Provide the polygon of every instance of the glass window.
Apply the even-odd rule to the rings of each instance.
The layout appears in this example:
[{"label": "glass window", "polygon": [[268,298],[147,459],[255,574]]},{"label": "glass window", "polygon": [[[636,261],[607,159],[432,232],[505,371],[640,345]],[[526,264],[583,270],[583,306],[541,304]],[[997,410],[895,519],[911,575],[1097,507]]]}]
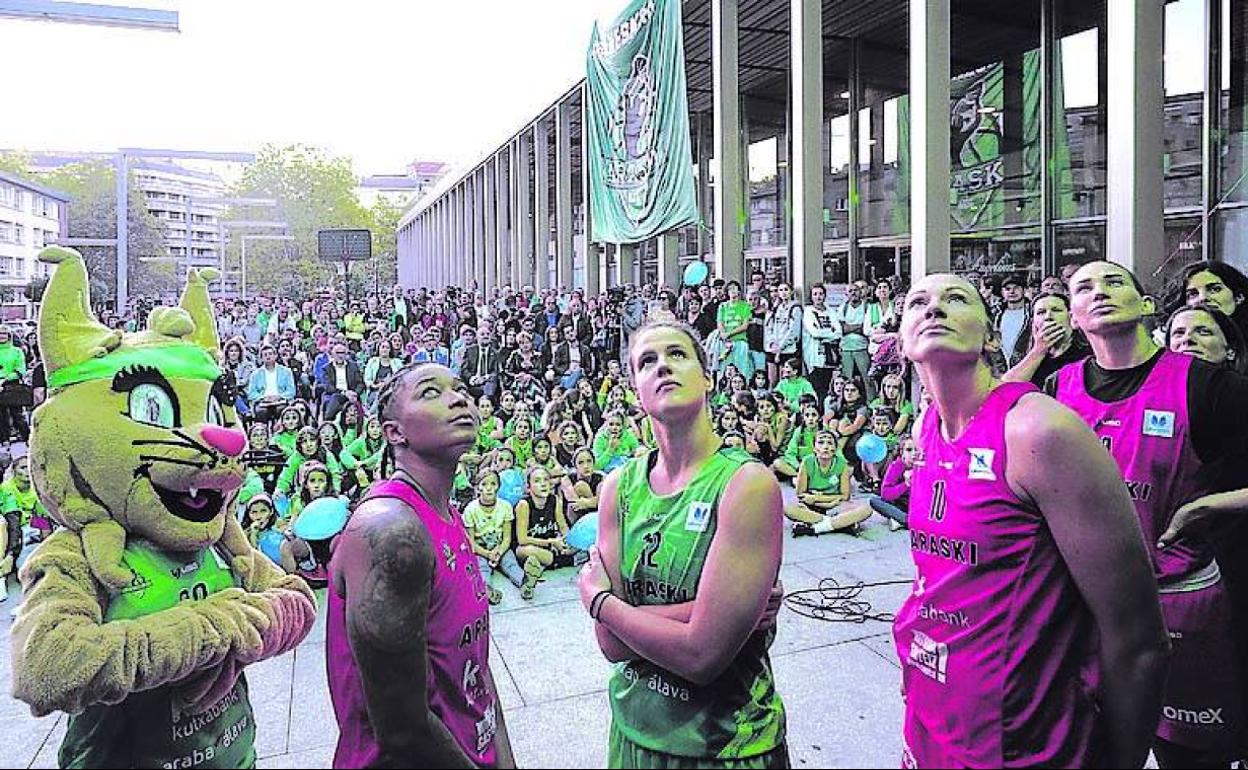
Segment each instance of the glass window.
[{"label": "glass window", "polygon": [[1060,81],[1054,84],[1056,124],[1066,126],[1054,136],[1053,164],[1054,216],[1058,220],[1104,215],[1106,211],[1106,117],[1104,36],[1106,9],[1105,0],[1055,0]]},{"label": "glass window", "polygon": [[[1245,162],[1248,145],[1248,42],[1248,0],[1222,0],[1221,5],[1221,67],[1220,132],[1221,139],[1219,184],[1221,201],[1248,201],[1248,185],[1243,184],[1248,167]],[[1230,261],[1230,252],[1225,258]]]},{"label": "glass window", "polygon": [[1056,266],[1059,273],[1067,265],[1081,265],[1086,263],[1105,259],[1105,225],[1098,223],[1066,226],[1057,228],[1055,234],[1056,258]]},{"label": "glass window", "polygon": [[[824,42],[825,59],[829,61],[831,69],[825,78],[825,120],[827,164],[824,179],[824,210],[823,235],[825,241],[837,241],[849,238],[849,218],[850,198],[849,181],[850,135],[848,82],[849,74],[849,44],[841,39]],[[825,262],[831,256],[825,252]]]},{"label": "glass window", "polygon": [[1219,211],[1214,217],[1215,241],[1220,251],[1219,258],[1236,267],[1243,272],[1248,273],[1248,207]]},{"label": "glass window", "polygon": [[[879,26],[863,35],[859,45],[859,104],[871,117],[860,122],[860,168],[858,198],[861,236],[865,237],[908,234],[910,230],[910,191],[908,53],[905,47],[876,41],[906,40],[909,19],[902,5],[899,18],[882,18]],[[896,145],[895,151],[888,152],[889,143]]]},{"label": "glass window", "polygon": [[1200,207],[1202,203],[1202,161],[1204,66],[1204,0],[1175,0],[1165,6],[1163,63],[1165,94],[1163,134],[1164,204],[1166,210]]}]

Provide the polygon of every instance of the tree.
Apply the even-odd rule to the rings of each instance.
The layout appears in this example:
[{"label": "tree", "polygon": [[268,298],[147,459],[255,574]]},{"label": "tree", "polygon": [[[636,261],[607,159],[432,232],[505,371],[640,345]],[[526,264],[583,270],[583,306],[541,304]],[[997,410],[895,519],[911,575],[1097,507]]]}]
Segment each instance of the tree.
[{"label": "tree", "polygon": [[34,276],[28,283],[23,292],[25,298],[30,302],[39,303],[46,289],[49,279],[41,276]]},{"label": "tree", "polygon": [[370,228],[373,233],[374,266],[370,266],[370,271],[375,271],[374,280],[366,285],[366,291],[372,291],[379,286],[383,292],[397,283],[397,236],[398,224],[404,211],[384,196],[379,196],[369,213],[371,218]]},{"label": "tree", "polygon": [[[287,296],[297,296],[296,291],[332,287],[336,274],[335,265],[317,259],[317,230],[331,228],[371,228],[371,212],[362,206],[355,193],[356,177],[349,158],[331,156],[322,149],[303,145],[279,147],[268,145],[258,153],[256,161],[247,167],[233,194],[242,197],[263,197],[277,200],[276,208],[235,207],[227,215],[225,220],[281,220],[288,223],[287,233],[295,238],[294,242],[253,241],[248,244],[247,286]],[[228,262],[236,267],[240,262],[241,231],[236,230],[227,255]]]},{"label": "tree", "polygon": [[[116,236],[116,200],[115,167],[107,161],[89,161],[67,165],[39,175],[30,172],[26,157],[19,155],[2,155],[0,159],[0,167],[39,184],[61,191],[70,197],[68,212],[68,237],[112,238]],[[133,183],[129,185],[128,214],[128,281],[131,295],[160,295],[176,290],[174,269],[171,263],[151,262],[142,258],[168,258],[164,228],[147,210],[143,195]],[[116,273],[116,247],[89,246],[77,248],[83,255],[91,280],[92,297],[98,302],[109,302],[115,295]]]}]

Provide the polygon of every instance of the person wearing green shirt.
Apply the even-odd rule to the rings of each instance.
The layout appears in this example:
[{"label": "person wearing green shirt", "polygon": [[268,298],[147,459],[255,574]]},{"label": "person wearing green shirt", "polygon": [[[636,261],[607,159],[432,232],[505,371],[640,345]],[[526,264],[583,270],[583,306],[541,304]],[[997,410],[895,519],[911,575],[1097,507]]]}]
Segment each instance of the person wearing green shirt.
[{"label": "person wearing green shirt", "polygon": [[618,411],[611,411],[604,418],[604,424],[595,437],[592,449],[595,459],[595,469],[610,471],[632,458],[639,444],[636,436],[629,430],[625,428],[623,414]]},{"label": "person wearing green shirt", "polygon": [[354,474],[358,485],[365,489],[376,477],[381,464],[386,444],[379,419],[375,416],[370,416],[366,421],[364,433],[346,446],[339,455],[340,463],[343,469]]},{"label": "person wearing green shirt", "polygon": [[290,406],[283,410],[280,419],[280,429],[270,437],[269,443],[281,450],[287,458],[291,457],[295,452],[297,437],[300,430],[303,426],[303,419],[301,411],[296,407]]},{"label": "person wearing green shirt", "polygon": [[775,387],[775,391],[785,399],[790,409],[795,411],[799,408],[801,396],[807,394],[814,396],[816,394],[811,382],[800,374],[799,366],[796,359],[788,359],[782,364],[780,372],[781,376]]},{"label": "person wearing green shirt", "polygon": [[307,461],[314,460],[322,463],[330,473],[332,489],[336,494],[341,488],[342,469],[337,457],[323,447],[317,430],[309,426],[299,430],[295,449],[278,479],[276,489],[277,494],[290,498],[293,487],[297,479],[300,467]]},{"label": "person wearing green shirt", "polygon": [[695,332],[674,321],[653,321],[641,327],[630,342],[629,358],[644,411],[652,418],[657,448],[633,459],[604,481],[600,489],[597,543],[579,577],[581,600],[593,620],[600,651],[614,666],[607,687],[612,716],[606,765],[619,768],[788,768],[784,703],[778,694],[770,660],[782,543],[782,495],[773,474],[742,450],[725,447],[713,429],[706,403],[713,384]]},{"label": "person wearing green shirt", "polygon": [[783,478],[791,479],[797,476],[803,461],[808,457],[814,454],[817,435],[821,432],[821,416],[816,406],[808,405],[801,410],[801,423],[791,432],[782,456],[776,459],[772,466],[777,475]]},{"label": "person wearing green shirt", "polygon": [[748,381],[756,368],[750,351],[747,334],[753,313],[752,304],[741,297],[741,287],[738,281],[732,280],[727,283],[726,288],[728,299],[719,305],[716,315],[717,327],[723,342],[726,357],[728,362],[735,364],[738,370]]},{"label": "person wearing green shirt", "polygon": [[513,417],[514,427],[514,433],[503,442],[503,446],[511,449],[515,457],[516,467],[521,468],[526,468],[533,453],[533,436],[530,423],[527,418],[517,421]]},{"label": "person wearing green shirt", "polygon": [[802,461],[796,483],[798,502],[785,507],[784,515],[793,522],[793,536],[814,535],[843,530],[853,530],[857,524],[872,514],[870,506],[844,506],[850,497],[851,466],[838,448],[837,435],[830,431],[822,430],[816,435],[814,452]]},{"label": "person wearing green shirt", "polygon": [[[12,387],[21,385],[22,381],[26,374],[26,358],[22,349],[13,344],[13,332],[6,326],[0,326],[0,390],[6,390]],[[7,445],[15,435],[18,441],[25,443],[29,441],[29,429],[21,406],[7,400],[0,404],[0,442]]]}]

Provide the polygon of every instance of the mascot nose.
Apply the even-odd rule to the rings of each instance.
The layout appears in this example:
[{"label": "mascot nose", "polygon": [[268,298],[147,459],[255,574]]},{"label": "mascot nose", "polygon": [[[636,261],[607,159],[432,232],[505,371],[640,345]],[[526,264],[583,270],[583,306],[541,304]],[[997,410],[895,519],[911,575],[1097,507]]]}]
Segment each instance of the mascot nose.
[{"label": "mascot nose", "polygon": [[247,442],[245,434],[240,431],[232,430],[213,425],[205,425],[201,430],[201,436],[205,442],[214,448],[230,457],[236,457],[242,454]]}]

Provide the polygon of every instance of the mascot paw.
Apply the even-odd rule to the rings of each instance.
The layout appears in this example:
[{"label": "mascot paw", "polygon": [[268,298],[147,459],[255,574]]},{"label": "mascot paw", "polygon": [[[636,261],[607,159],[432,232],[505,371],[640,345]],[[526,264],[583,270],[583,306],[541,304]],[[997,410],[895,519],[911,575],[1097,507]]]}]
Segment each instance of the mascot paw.
[{"label": "mascot paw", "polygon": [[136,576],[124,565],[122,559],[126,541],[126,532],[118,522],[109,519],[86,524],[81,532],[84,554],[90,569],[96,579],[100,583],[111,593],[118,593],[132,582]]},{"label": "mascot paw", "polygon": [[249,584],[253,574],[256,554],[239,522],[234,517],[227,517],[224,529],[218,545],[228,555],[231,567],[241,584],[245,585]]},{"label": "mascot paw", "polygon": [[219,666],[201,672],[179,684],[174,703],[185,713],[194,715],[207,711],[229,693],[234,687],[243,669],[243,664],[230,655]]},{"label": "mascot paw", "polygon": [[194,604],[196,610],[206,617],[211,625],[220,635],[230,652],[245,662],[258,659],[265,646],[265,636],[274,625],[275,616],[263,598],[236,588],[228,588]]}]

